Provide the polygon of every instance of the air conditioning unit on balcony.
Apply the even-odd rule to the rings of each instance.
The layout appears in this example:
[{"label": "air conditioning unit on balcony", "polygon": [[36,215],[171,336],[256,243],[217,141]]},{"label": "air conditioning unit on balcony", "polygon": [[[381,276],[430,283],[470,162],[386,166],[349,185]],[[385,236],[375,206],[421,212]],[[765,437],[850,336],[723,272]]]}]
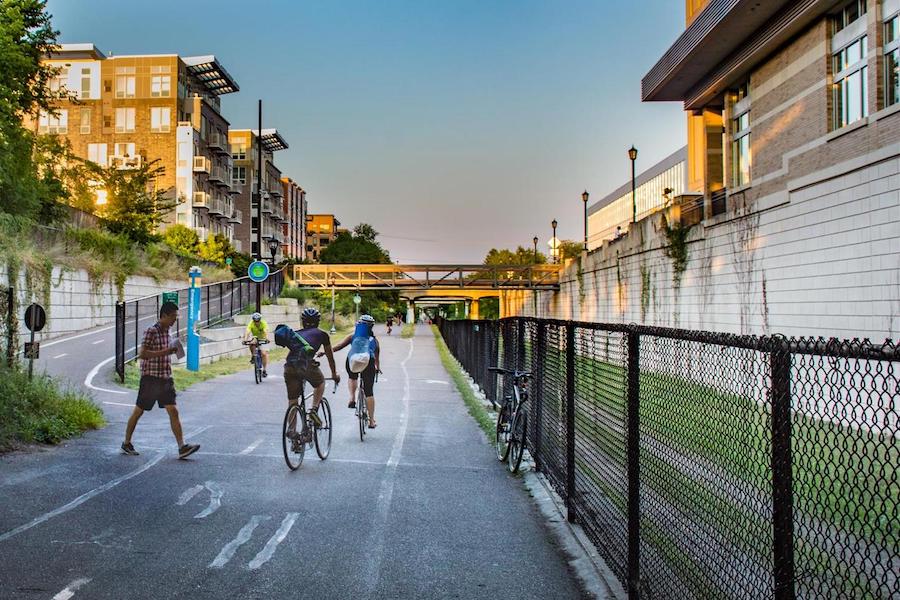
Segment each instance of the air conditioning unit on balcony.
[{"label": "air conditioning unit on balcony", "polygon": [[109,157],[109,165],[120,170],[139,169],[142,163],[142,158],[140,155],[132,156],[118,156],[114,155]]},{"label": "air conditioning unit on balcony", "polygon": [[208,173],[210,170],[210,162],[208,158],[204,156],[193,156],[193,172],[204,172]]},{"label": "air conditioning unit on balcony", "polygon": [[208,192],[193,192],[193,206],[200,208],[208,208],[210,199]]}]

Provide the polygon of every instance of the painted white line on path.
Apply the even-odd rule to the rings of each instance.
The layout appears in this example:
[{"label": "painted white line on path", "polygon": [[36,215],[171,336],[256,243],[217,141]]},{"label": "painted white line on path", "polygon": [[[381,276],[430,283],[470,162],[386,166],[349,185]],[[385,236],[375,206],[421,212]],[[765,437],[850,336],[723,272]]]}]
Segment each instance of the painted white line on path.
[{"label": "painted white line on path", "polygon": [[118,390],[113,390],[96,386],[93,385],[92,381],[102,367],[115,359],[115,355],[99,363],[89,372],[84,381],[84,385],[88,388],[94,390],[109,393],[128,395],[130,392]]},{"label": "painted white line on path", "polygon": [[52,600],[70,600],[78,589],[92,580],[89,578],[80,578],[73,581],[65,588],[54,596],[53,596]]},{"label": "painted white line on path", "polygon": [[376,589],[380,576],[380,569],[385,552],[384,543],[387,520],[393,493],[397,468],[400,458],[407,428],[410,405],[410,379],[406,364],[413,357],[414,339],[410,337],[408,354],[400,364],[404,375],[404,386],[402,411],[400,415],[400,423],[380,486],[379,495],[374,511],[374,520],[368,540],[364,547],[368,548],[362,576],[363,586],[363,598],[370,598]]},{"label": "painted white line on path", "polygon": [[121,483],[139,475],[157,464],[165,455],[161,453],[137,469],[88,492],[84,493],[68,503],[54,510],[37,517],[28,523],[6,532],[0,535],[0,543],[49,520],[54,517],[58,516],[78,507],[85,502],[115,487]]},{"label": "painted white line on path", "polygon": [[204,486],[198,484],[184,491],[180,496],[175,505],[181,506],[185,504],[189,501],[198,493],[204,489]]},{"label": "painted white line on path", "polygon": [[252,453],[264,440],[261,438],[255,441],[246,448],[239,453],[241,455],[246,455]]},{"label": "painted white line on path", "polygon": [[58,359],[63,357],[68,356],[68,353],[63,353],[53,357],[53,359]]},{"label": "painted white line on path", "polygon": [[121,403],[108,401],[103,401],[103,404],[121,406],[128,407],[132,407],[136,405],[134,404]]},{"label": "painted white line on path", "polygon": [[265,546],[247,566],[252,570],[257,569],[270,560],[274,554],[279,544],[284,540],[299,516],[299,513],[288,513],[282,522],[280,527],[276,532],[269,540]]},{"label": "painted white line on path", "polygon": [[425,383],[432,384],[449,385],[449,381],[435,380],[428,379]]},{"label": "painted white line on path", "polygon": [[205,487],[210,493],[210,501],[208,507],[193,517],[196,519],[204,518],[210,515],[220,508],[223,490],[216,482],[210,481],[205,482]]},{"label": "painted white line on path", "polygon": [[112,325],[83,333],[40,344],[44,348],[50,347],[54,345],[62,343],[103,332],[113,329],[116,325]]},{"label": "painted white line on path", "polygon": [[261,515],[254,515],[251,519],[238,533],[236,537],[223,547],[215,559],[209,564],[209,568],[221,568],[230,561],[239,547],[251,539],[253,532],[262,521],[270,518],[269,516]]},{"label": "painted white line on path", "polygon": [[92,345],[97,345],[102,343],[106,340],[103,339],[102,339],[92,342]]}]

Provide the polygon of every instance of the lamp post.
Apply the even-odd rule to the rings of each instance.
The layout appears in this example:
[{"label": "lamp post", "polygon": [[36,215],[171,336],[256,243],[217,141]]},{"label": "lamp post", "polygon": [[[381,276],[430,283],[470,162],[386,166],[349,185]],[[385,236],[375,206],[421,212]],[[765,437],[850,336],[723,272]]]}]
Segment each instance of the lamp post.
[{"label": "lamp post", "polygon": [[582,197],[584,208],[584,251],[587,252],[588,250],[588,222],[587,205],[589,197],[589,193],[585,190],[582,195]]},{"label": "lamp post", "polygon": [[556,219],[553,219],[551,223],[552,230],[551,247],[551,252],[553,256],[554,260],[554,264],[557,264],[559,262],[558,251],[558,242],[556,236],[556,231],[558,223]]},{"label": "lamp post", "polygon": [[538,262],[537,246],[539,239],[536,235],[533,239],[534,251],[534,263],[537,264]]},{"label": "lamp post", "polygon": [[269,242],[268,247],[270,252],[273,268],[276,261],[276,257],[279,245],[278,241],[273,237]]},{"label": "lamp post", "polygon": [[635,164],[638,152],[636,148],[633,145],[628,151],[628,155],[631,162],[632,178],[632,194],[633,216],[632,223],[636,223],[636,187],[635,168]]}]

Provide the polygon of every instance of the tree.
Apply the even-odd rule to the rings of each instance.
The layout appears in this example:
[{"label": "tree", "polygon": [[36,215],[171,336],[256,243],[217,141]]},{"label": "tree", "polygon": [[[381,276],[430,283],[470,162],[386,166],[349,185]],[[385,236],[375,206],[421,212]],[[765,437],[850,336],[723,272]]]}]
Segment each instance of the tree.
[{"label": "tree", "polygon": [[536,264],[544,264],[547,260],[546,256],[540,252],[537,253],[537,261],[535,261],[535,254],[533,248],[527,248],[520,246],[514,251],[506,249],[499,249],[493,248],[487,253],[483,264],[494,266],[504,265],[515,266],[526,266]]},{"label": "tree", "polygon": [[560,256],[560,261],[564,260],[576,258],[580,256],[583,250],[583,242],[577,242],[570,240],[561,240],[559,248]]},{"label": "tree", "polygon": [[198,255],[203,259],[221,265],[225,265],[225,259],[233,254],[235,250],[228,238],[221,234],[215,234],[208,237],[205,241],[198,244],[197,249]]},{"label": "tree", "polygon": [[319,256],[319,262],[323,264],[387,264],[391,262],[389,255],[376,240],[377,232],[370,225],[363,223],[354,228],[353,233],[343,232],[339,234],[335,240],[322,250]]},{"label": "tree", "polygon": [[199,238],[196,232],[187,226],[180,224],[176,224],[167,228],[163,235],[163,241],[170,247],[178,253],[185,254],[196,255],[199,242]]},{"label": "tree", "polygon": [[365,223],[361,223],[353,229],[354,237],[363,239],[374,243],[379,233],[370,225]]}]

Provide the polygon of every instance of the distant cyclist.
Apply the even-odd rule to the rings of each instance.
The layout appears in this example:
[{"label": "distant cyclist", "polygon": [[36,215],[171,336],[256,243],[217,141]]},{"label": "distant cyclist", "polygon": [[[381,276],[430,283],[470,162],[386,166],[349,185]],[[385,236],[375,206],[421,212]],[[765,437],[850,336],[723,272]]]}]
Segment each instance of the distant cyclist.
[{"label": "distant cyclist", "polygon": [[[369,420],[368,426],[372,429],[376,428],[374,386],[376,375],[380,370],[380,348],[377,340],[374,335],[374,329],[375,319],[369,315],[362,315],[356,325],[354,332],[332,348],[334,351],[338,351],[351,344],[353,349],[348,354],[345,364],[348,377],[348,385],[350,396],[349,408],[356,408],[357,381],[361,375],[363,390],[365,395]],[[360,372],[355,372],[351,369],[350,356],[356,352],[365,352],[369,354],[369,359],[364,369]]]},{"label": "distant cyclist", "polygon": [[301,343],[291,346],[284,368],[284,376],[289,404],[298,404],[302,390],[302,382],[306,381],[313,389],[313,402],[308,411],[310,417],[317,427],[322,424],[316,412],[323,396],[325,388],[325,379],[314,357],[319,348],[327,358],[333,380],[337,383],[341,380],[337,373],[329,335],[318,327],[320,320],[320,312],[313,307],[308,307],[301,314],[302,329],[293,332],[302,339]]},{"label": "distant cyclist", "polygon": [[[268,340],[268,325],[259,312],[254,312],[251,317],[251,320],[248,324],[243,339],[245,342],[253,340]],[[268,351],[261,350],[263,367],[262,376],[267,378]],[[255,354],[258,344],[250,342],[249,346],[251,359],[250,360],[251,364],[255,362]]]},{"label": "distant cyclist", "polygon": [[391,336],[392,332],[393,322],[393,317],[388,317],[386,321],[386,327],[387,335]]}]

